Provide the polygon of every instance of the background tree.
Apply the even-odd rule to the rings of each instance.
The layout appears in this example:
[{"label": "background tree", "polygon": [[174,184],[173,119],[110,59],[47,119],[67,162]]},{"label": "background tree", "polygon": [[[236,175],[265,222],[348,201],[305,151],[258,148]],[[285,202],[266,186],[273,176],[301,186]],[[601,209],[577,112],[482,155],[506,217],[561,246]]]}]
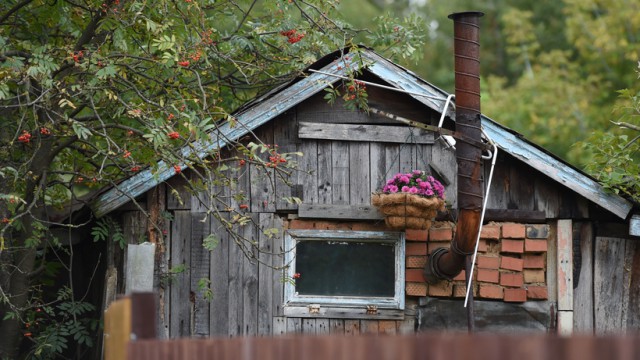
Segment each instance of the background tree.
[{"label": "background tree", "polygon": [[[220,122],[235,122],[232,111],[256,95],[297,75],[297,71],[331,51],[352,47],[352,39],[359,35],[368,36],[371,43],[393,45],[391,55],[409,59],[412,46],[420,46],[419,24],[415,19],[405,22],[392,18],[380,19],[381,29],[357,30],[336,19],[334,2],[323,0],[238,1],[190,0],[10,0],[0,3],[0,126],[0,265],[0,358],[16,358],[21,339],[25,357],[48,358],[65,353],[74,357],[72,342],[80,344],[79,350],[90,345],[93,322],[82,320],[94,308],[79,296],[84,290],[64,286],[53,298],[45,298],[42,274],[51,274],[56,268],[71,273],[70,264],[48,261],[72,250],[50,231],[52,226],[76,226],[59,222],[71,213],[70,205],[82,204],[89,194],[146,168],[181,173],[186,165],[196,168],[199,179],[192,182],[194,191],[207,182],[233,187],[233,179],[224,176],[219,167],[240,167],[247,161],[258,167],[274,167],[268,156],[286,160],[293,156],[259,143],[231,143],[244,158],[213,154],[207,160],[185,155],[177,149],[214,138]],[[234,206],[242,202],[242,193],[232,198],[209,198],[211,217],[219,205]],[[226,223],[232,233],[250,220],[234,208],[235,215]],[[287,176],[290,169],[278,169],[280,176]],[[103,238],[99,229],[93,236]],[[268,157],[259,155],[266,148]]]}]

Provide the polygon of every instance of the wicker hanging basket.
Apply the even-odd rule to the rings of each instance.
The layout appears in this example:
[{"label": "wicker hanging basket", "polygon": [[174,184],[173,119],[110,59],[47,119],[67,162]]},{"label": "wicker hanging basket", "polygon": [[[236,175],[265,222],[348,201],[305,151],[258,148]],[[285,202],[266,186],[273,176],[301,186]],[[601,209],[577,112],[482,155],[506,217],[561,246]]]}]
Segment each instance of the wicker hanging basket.
[{"label": "wicker hanging basket", "polygon": [[429,229],[434,218],[439,210],[445,210],[445,201],[437,197],[432,197],[428,198],[414,194],[404,193],[396,193],[390,194],[376,193],[372,195],[372,204],[378,208],[381,213],[385,215],[385,222],[387,226],[395,230],[413,229],[424,230]]}]

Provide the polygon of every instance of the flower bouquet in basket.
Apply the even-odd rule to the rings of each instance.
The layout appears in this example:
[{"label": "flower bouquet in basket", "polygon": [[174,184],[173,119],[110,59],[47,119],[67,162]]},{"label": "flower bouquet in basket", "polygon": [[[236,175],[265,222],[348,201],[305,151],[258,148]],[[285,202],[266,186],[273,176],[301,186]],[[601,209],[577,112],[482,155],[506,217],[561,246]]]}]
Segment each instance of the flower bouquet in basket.
[{"label": "flower bouquet in basket", "polygon": [[388,227],[398,230],[405,229],[429,229],[432,221],[439,210],[444,210],[445,206],[445,188],[439,181],[419,170],[415,170],[410,173],[399,173],[387,181],[381,191],[372,194],[372,204],[378,208],[385,216],[385,222]]}]

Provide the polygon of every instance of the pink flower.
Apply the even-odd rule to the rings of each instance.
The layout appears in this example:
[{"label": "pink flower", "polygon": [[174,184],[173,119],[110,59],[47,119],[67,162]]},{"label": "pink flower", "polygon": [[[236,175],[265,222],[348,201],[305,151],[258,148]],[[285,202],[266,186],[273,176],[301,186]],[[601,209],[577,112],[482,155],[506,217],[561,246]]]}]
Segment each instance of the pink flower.
[{"label": "pink flower", "polygon": [[410,178],[406,176],[401,176],[399,180],[401,182],[408,184],[410,182]]},{"label": "pink flower", "polygon": [[391,185],[389,188],[390,193],[397,193],[398,191],[398,187],[394,185]]},{"label": "pink flower", "polygon": [[411,189],[407,186],[403,186],[401,189],[402,192],[409,192],[409,189]]},{"label": "pink flower", "polygon": [[415,187],[411,187],[408,192],[413,194],[417,194],[418,193],[418,189]]},{"label": "pink flower", "polygon": [[432,190],[428,189],[425,191],[425,195],[429,196],[433,196],[434,194],[434,192]]},{"label": "pink flower", "polygon": [[428,182],[420,182],[419,185],[420,188],[424,190],[425,189],[430,185]]}]

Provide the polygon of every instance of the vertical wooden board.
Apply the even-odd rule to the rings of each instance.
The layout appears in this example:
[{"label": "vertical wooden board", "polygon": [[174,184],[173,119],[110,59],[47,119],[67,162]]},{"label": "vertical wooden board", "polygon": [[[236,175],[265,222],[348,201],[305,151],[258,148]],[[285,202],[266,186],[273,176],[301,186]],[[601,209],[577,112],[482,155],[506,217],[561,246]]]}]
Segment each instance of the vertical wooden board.
[{"label": "vertical wooden board", "polygon": [[397,332],[402,335],[409,334],[414,334],[416,331],[416,325],[415,316],[412,317],[406,316],[404,320],[398,322]]},{"label": "vertical wooden board", "polygon": [[[259,244],[258,231],[257,227],[250,223],[243,227],[243,235],[248,242],[246,252],[248,256],[243,257],[243,274],[242,285],[243,283],[242,293],[244,298],[243,315],[243,330],[242,334],[245,336],[253,336],[257,335],[258,323],[258,265],[256,260],[258,255],[257,250],[253,244]],[[252,214],[251,216],[255,224],[259,224],[259,218],[258,214]]]},{"label": "vertical wooden board", "polygon": [[264,234],[264,230],[271,228],[274,215],[264,213],[259,215],[259,227],[257,236],[259,240],[258,249],[258,290],[257,333],[260,335],[271,335],[272,331],[273,312],[274,290],[274,270],[272,264],[273,253],[275,252],[273,237],[269,237]]},{"label": "vertical wooden board", "polygon": [[287,323],[286,328],[287,334],[297,334],[302,333],[302,319],[300,318],[288,318],[286,319]]},{"label": "vertical wooden board", "polygon": [[239,241],[229,235],[228,240],[228,320],[229,326],[228,330],[230,336],[239,336],[243,335],[243,312],[245,299],[243,293],[243,265],[245,258],[240,246]]},{"label": "vertical wooden board", "polygon": [[[274,170],[270,168],[264,168],[260,166],[250,165],[250,186],[251,208],[251,212],[257,213],[262,212],[275,212],[275,181]],[[268,124],[259,129],[256,133],[257,138],[266,144],[273,145],[273,128]],[[260,154],[265,161],[268,161],[269,153]]]},{"label": "vertical wooden board", "polygon": [[609,334],[620,332],[623,327],[622,319],[623,315],[623,308],[629,304],[623,297],[624,291],[624,272],[625,272],[623,259],[625,251],[626,239],[603,237],[596,237],[594,264],[594,291],[595,331],[597,335]]},{"label": "vertical wooden board", "polygon": [[360,333],[360,320],[345,320],[344,323],[344,331],[345,335],[351,335],[349,336],[359,335]]},{"label": "vertical wooden board", "polygon": [[191,168],[189,174],[190,182],[194,188],[194,191],[189,196],[191,204],[189,208],[195,213],[202,213],[207,212],[211,204],[212,185],[213,179],[209,176],[210,174],[206,169],[198,168]]},{"label": "vertical wooden board", "polygon": [[317,141],[317,185],[318,203],[323,204],[331,204],[332,202],[333,187],[332,162],[332,145],[331,141]]},{"label": "vertical wooden board", "polygon": [[318,318],[317,320],[316,318],[316,334],[319,335],[329,334],[330,332],[330,323],[329,319],[322,319]]},{"label": "vertical wooden board", "polygon": [[416,169],[417,157],[417,151],[416,144],[408,142],[407,143],[400,145],[399,160],[400,172],[404,173],[408,173]]},{"label": "vertical wooden board", "polygon": [[[231,260],[230,247],[235,246],[231,241],[223,223],[218,219],[212,216],[210,219],[210,233],[216,236],[219,241],[218,245],[211,251],[210,258],[211,265],[210,270],[211,289],[213,294],[213,297],[210,303],[210,335],[215,336],[228,336],[230,333],[229,319],[231,306],[237,306],[237,303],[230,303],[230,290],[235,283],[231,283],[229,274],[230,272],[230,264],[238,264],[238,260]],[[222,219],[228,219],[228,214],[221,212]],[[234,270],[237,270],[237,265]]]},{"label": "vertical wooden board", "polygon": [[[278,145],[278,151],[281,153],[288,153],[297,152],[298,136],[298,131],[297,120],[295,115],[295,111],[288,111],[272,121],[274,128],[274,145]],[[281,200],[285,197],[298,196],[294,188],[285,182],[290,182],[294,185],[297,183],[298,175],[296,171],[289,169],[286,170],[292,174],[286,177],[283,173],[284,179],[276,174],[276,210],[292,210],[296,208],[296,204]],[[291,160],[298,160],[295,157]]]},{"label": "vertical wooden board", "polygon": [[574,315],[573,311],[558,311],[557,318],[558,323],[557,324],[557,329],[558,335],[563,336],[571,336],[573,333]]},{"label": "vertical wooden board", "polygon": [[[574,284],[577,284],[574,289],[573,303],[574,315],[574,328],[576,333],[589,334],[593,334],[593,319],[594,315],[593,302],[593,237],[592,224],[589,222],[575,224],[573,229],[578,231],[579,241],[580,268],[575,272],[579,274],[574,280]],[[579,254],[574,254],[574,257]]]},{"label": "vertical wooden board", "polygon": [[395,335],[397,332],[397,322],[394,320],[380,320],[378,323],[378,330],[379,334],[391,335]]},{"label": "vertical wooden board", "polygon": [[298,180],[296,184],[302,186],[302,199],[305,204],[314,204],[318,203],[318,146],[316,141],[307,139],[302,141],[299,148],[303,155],[297,158],[298,164]]},{"label": "vertical wooden board", "polygon": [[191,197],[187,183],[186,176],[190,176],[188,172],[186,172],[178,176],[174,176],[166,181],[166,199],[167,203],[166,206],[167,210],[185,210],[190,208],[191,204]]},{"label": "vertical wooden board", "polygon": [[622,314],[622,325],[625,330],[627,329],[632,330],[632,328],[628,328],[627,325],[630,317],[637,316],[638,308],[632,308],[630,304],[630,294],[634,291],[638,291],[637,289],[631,290],[632,271],[634,255],[637,246],[637,241],[630,239],[625,239],[625,248],[624,257],[622,261],[623,265],[623,288],[622,297],[623,301]]},{"label": "vertical wooden board", "polygon": [[558,220],[557,225],[557,257],[558,311],[573,311],[573,253],[572,249],[573,245],[573,233],[571,220]]},{"label": "vertical wooden board", "polygon": [[[174,219],[171,225],[171,248],[170,271],[169,277],[170,285],[170,334],[170,338],[187,337],[191,334],[190,328],[191,312],[192,306],[190,290],[190,267],[191,261],[190,257],[191,233],[191,213],[188,211],[180,210],[174,212]],[[184,270],[176,272],[178,268],[183,268]]]},{"label": "vertical wooden board", "polygon": [[455,155],[455,151],[453,149],[449,149],[443,144],[443,140],[440,139],[435,141],[434,145],[432,147],[432,162],[440,171],[448,184],[442,184],[446,186],[445,190],[446,200],[453,208],[457,208],[457,167]]},{"label": "vertical wooden board", "polygon": [[332,190],[331,203],[335,205],[345,205],[349,203],[350,196],[349,193],[349,144],[346,142],[332,141],[331,144],[332,168],[332,182],[331,180]]},{"label": "vertical wooden board", "polygon": [[276,316],[274,317],[273,318],[273,335],[275,336],[279,335],[283,335],[287,333],[287,318],[283,316]]},{"label": "vertical wooden board", "polygon": [[432,149],[433,145],[417,145],[416,156],[417,154],[416,167],[418,170],[422,170],[428,173],[430,172],[430,166],[432,163]]},{"label": "vertical wooden board", "polygon": [[303,318],[302,321],[302,333],[306,335],[316,335],[316,319],[314,318]]},{"label": "vertical wooden board", "polygon": [[542,175],[535,176],[534,187],[534,195],[535,199],[534,210],[544,211],[547,218],[557,218],[559,214],[560,202],[558,191],[558,188],[555,182],[547,177]]},{"label": "vertical wooden board", "polygon": [[335,335],[344,335],[345,333],[345,325],[344,320],[340,319],[330,319],[329,324],[330,329],[329,330],[330,334]]},{"label": "vertical wooden board", "polygon": [[360,333],[363,334],[378,334],[379,324],[377,320],[361,320],[360,323]]},{"label": "vertical wooden board", "polygon": [[[369,179],[370,177],[370,185],[371,192],[375,192],[381,190],[385,183],[387,179],[385,179],[386,175],[386,168],[385,145],[383,144],[373,142],[369,144],[370,150],[370,162],[369,166],[370,172]],[[368,203],[370,204],[370,198]]]},{"label": "vertical wooden board", "polygon": [[629,290],[629,294],[628,299],[629,303],[628,308],[634,310],[628,313],[626,327],[631,330],[631,329],[635,330],[640,329],[640,311],[636,311],[640,308],[640,247],[636,241],[627,241],[627,242],[628,251],[626,252],[632,255],[629,257],[630,265],[626,268],[630,269]]},{"label": "vertical wooden board", "polygon": [[530,168],[526,168],[523,164],[515,162],[511,162],[510,175],[510,190],[508,194],[509,198],[508,205],[508,209],[530,210],[534,210],[534,183],[531,179],[531,172]]},{"label": "vertical wooden board", "polygon": [[[494,169],[492,181],[490,185],[491,187],[487,201],[487,208],[496,209],[508,209],[508,195],[510,191],[510,172],[507,163],[507,156],[502,152],[498,152],[498,157]],[[488,184],[489,173],[491,169],[490,163],[484,169],[486,182],[484,183],[485,191]]]},{"label": "vertical wooden board", "polygon": [[204,248],[203,241],[210,233],[210,220],[206,213],[192,213],[191,222],[191,226],[192,232],[190,248],[191,252],[190,256],[191,260],[190,264],[191,272],[191,290],[194,300],[194,306],[193,323],[191,327],[192,332],[190,336],[209,336],[210,332],[210,306],[209,301],[205,295],[209,287],[208,281],[210,281],[210,255],[208,250]]},{"label": "vertical wooden board", "polygon": [[[167,243],[169,239],[168,232],[170,225],[166,219],[157,224],[160,228],[156,236],[156,251],[155,262],[154,285],[158,296],[157,327],[157,339],[165,339],[169,338],[170,305],[170,285],[165,281],[170,265],[170,244]],[[160,213],[166,210],[166,195],[165,184],[160,184],[153,192],[157,190],[157,194],[153,195],[149,194],[149,198],[154,197],[158,204],[158,210]]]},{"label": "vertical wooden board", "polygon": [[283,308],[284,300],[284,259],[284,226],[282,218],[276,215],[272,215],[271,221],[268,225],[270,229],[278,231],[272,238],[273,244],[273,253],[271,257],[273,292],[273,298],[272,307],[273,316],[283,316],[284,314]]},{"label": "vertical wooden board", "polygon": [[546,268],[546,277],[548,292],[548,300],[551,302],[557,302],[557,294],[558,296],[557,286],[558,282],[557,277],[557,222],[550,224],[549,228],[550,232],[547,239]]},{"label": "vertical wooden board", "polygon": [[349,204],[355,205],[364,204],[370,204],[371,192],[370,166],[369,143],[365,142],[355,142],[349,144],[349,165]]}]

